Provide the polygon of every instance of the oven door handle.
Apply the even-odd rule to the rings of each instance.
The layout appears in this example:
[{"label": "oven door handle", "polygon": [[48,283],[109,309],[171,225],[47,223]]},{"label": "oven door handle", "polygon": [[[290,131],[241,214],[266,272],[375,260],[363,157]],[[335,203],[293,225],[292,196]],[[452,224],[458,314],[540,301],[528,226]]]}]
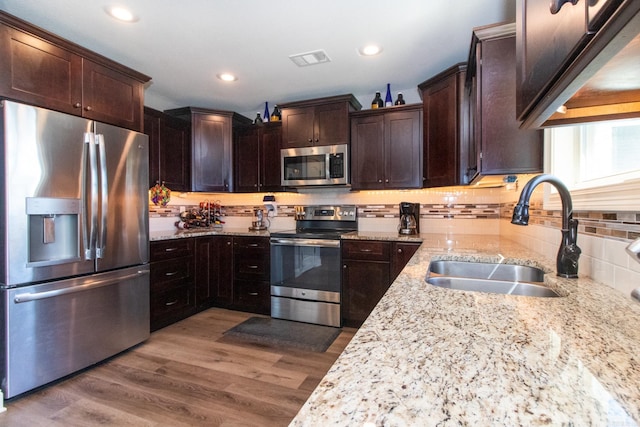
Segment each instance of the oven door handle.
[{"label": "oven door handle", "polygon": [[311,239],[285,238],[271,238],[270,241],[271,245],[278,246],[294,246],[315,247],[340,248],[340,240],[315,239]]}]

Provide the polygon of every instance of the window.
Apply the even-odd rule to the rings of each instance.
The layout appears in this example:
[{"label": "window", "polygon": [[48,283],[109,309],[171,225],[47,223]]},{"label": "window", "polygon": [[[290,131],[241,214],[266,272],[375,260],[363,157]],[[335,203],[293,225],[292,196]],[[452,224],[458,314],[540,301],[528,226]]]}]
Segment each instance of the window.
[{"label": "window", "polygon": [[[640,210],[640,197],[638,197],[640,188],[640,119],[631,119],[554,128],[545,130],[545,170],[561,179],[571,191],[575,209],[586,210]],[[545,204],[550,209],[554,209],[560,205],[557,195],[554,190],[545,189]]]}]

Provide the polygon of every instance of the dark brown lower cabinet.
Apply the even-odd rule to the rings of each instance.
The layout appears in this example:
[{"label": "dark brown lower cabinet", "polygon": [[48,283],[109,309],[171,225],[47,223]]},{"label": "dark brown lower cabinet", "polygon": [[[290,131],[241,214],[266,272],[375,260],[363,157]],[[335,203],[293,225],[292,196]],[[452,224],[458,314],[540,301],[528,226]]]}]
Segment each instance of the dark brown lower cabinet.
[{"label": "dark brown lower cabinet", "polygon": [[233,299],[232,308],[243,311],[264,314],[270,314],[270,245],[269,238],[256,236],[233,236]]},{"label": "dark brown lower cabinet", "polygon": [[196,313],[195,296],[194,267],[194,239],[176,239],[164,241],[151,242],[150,247],[151,260],[150,287],[150,328],[152,332]]},{"label": "dark brown lower cabinet", "polygon": [[421,243],[381,241],[342,241],[342,309],[343,325],[351,327],[359,327],[368,316],[400,272],[418,248]]}]

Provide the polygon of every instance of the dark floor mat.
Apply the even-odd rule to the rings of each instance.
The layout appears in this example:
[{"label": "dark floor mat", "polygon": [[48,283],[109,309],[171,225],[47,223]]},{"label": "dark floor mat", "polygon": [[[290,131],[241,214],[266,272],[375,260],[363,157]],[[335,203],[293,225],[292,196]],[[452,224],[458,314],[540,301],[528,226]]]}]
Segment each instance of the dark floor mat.
[{"label": "dark floor mat", "polygon": [[297,322],[279,319],[256,317],[252,317],[226,331],[223,335],[249,340],[254,342],[277,346],[295,347],[299,349],[317,352],[324,352],[333,342],[340,333],[342,329],[331,327]]}]

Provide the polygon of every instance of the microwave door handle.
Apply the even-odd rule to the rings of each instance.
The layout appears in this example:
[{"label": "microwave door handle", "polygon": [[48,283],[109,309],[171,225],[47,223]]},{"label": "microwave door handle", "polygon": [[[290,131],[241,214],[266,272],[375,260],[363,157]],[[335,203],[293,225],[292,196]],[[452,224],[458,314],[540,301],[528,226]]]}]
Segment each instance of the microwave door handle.
[{"label": "microwave door handle", "polygon": [[88,203],[91,205],[89,223],[89,239],[88,243],[85,247],[85,259],[89,260],[95,258],[96,237],[98,220],[97,216],[98,200],[97,196],[98,188],[98,180],[97,161],[95,139],[95,134],[90,132],[85,134],[85,145],[87,149],[89,160],[89,178],[85,180],[84,185],[89,185],[89,201],[85,200],[84,206],[85,212],[85,217],[87,217],[86,211]]},{"label": "microwave door handle", "polygon": [[97,244],[96,247],[96,258],[102,258],[104,255],[104,250],[106,245],[107,225],[108,203],[108,190],[109,192],[107,176],[106,151],[104,137],[102,134],[96,134],[96,142],[99,152],[100,193],[101,210],[100,219],[100,225]]}]

